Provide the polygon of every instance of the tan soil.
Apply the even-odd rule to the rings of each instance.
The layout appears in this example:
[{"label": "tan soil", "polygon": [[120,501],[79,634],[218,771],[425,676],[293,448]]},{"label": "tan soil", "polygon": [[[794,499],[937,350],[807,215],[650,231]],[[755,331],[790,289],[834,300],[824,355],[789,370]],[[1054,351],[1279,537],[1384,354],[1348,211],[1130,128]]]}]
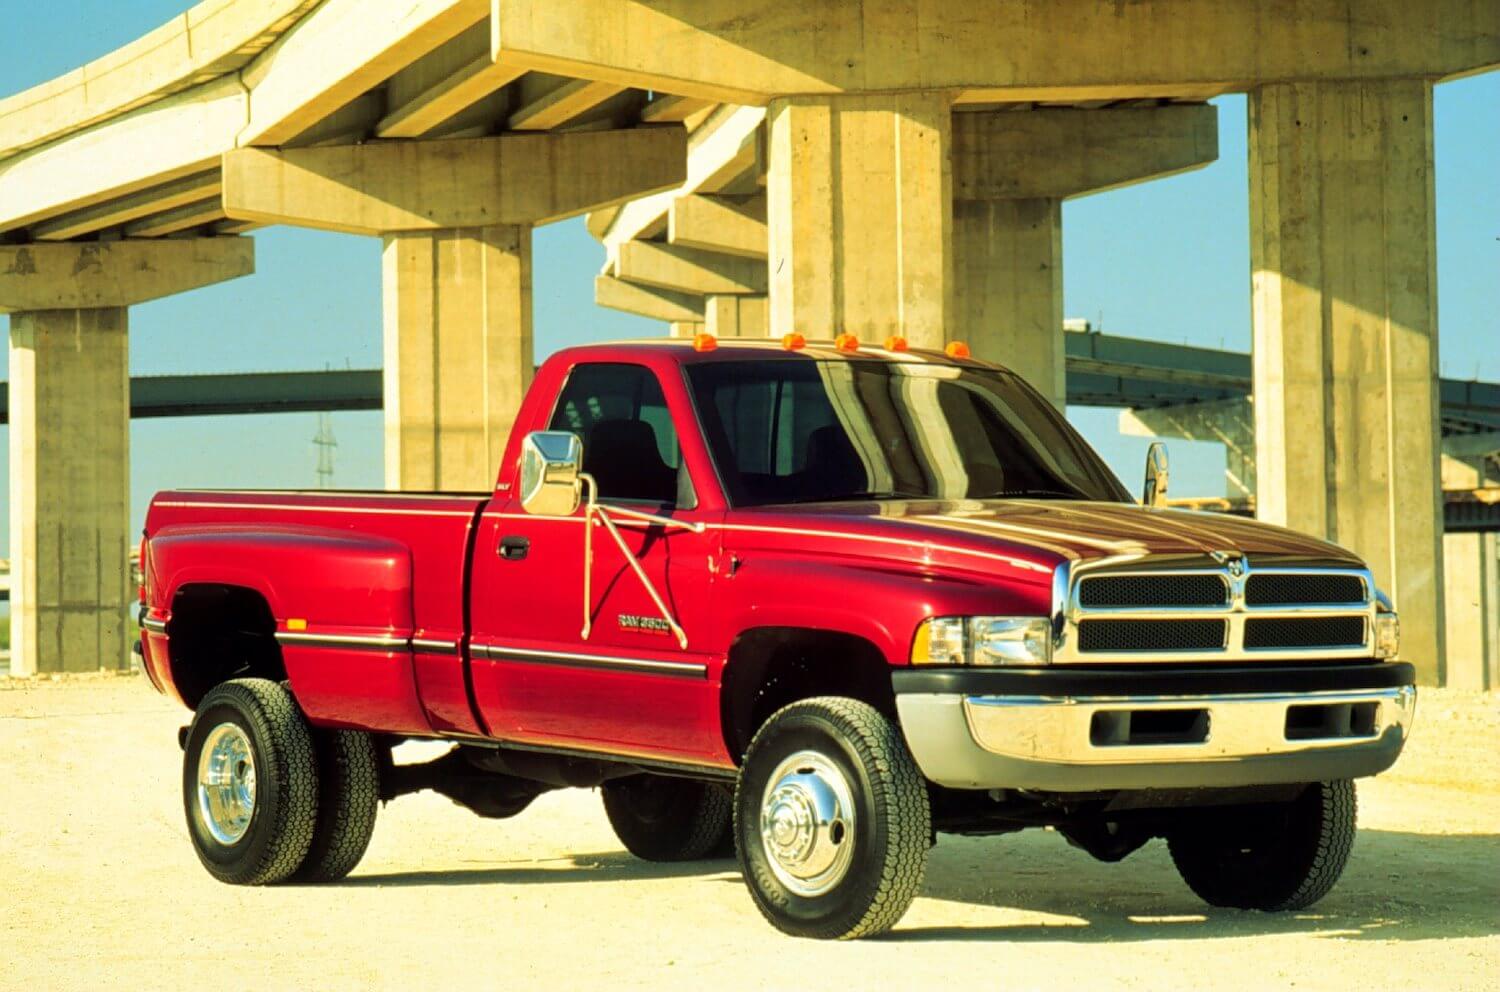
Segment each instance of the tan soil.
[{"label": "tan soil", "polygon": [[1500,698],[1429,691],[1422,696],[1414,739],[1393,773],[1361,784],[1361,832],[1349,870],[1334,892],[1310,912],[1274,915],[1207,909],[1179,882],[1159,841],[1117,866],[1097,863],[1048,831],[988,839],[943,838],[934,850],[923,894],[891,937],[854,944],[824,944],[783,938],[760,919],[732,863],[653,866],[625,855],[608,829],[597,795],[579,790],[545,796],[513,821],[486,822],[431,794],[405,798],[384,807],[369,854],[348,882],[322,887],[233,888],[216,883],[198,865],[184,830],[175,732],[187,715],[133,678],[0,683],[0,987],[205,989],[410,988],[896,989],[945,988],[1446,989],[1500,989]]}]

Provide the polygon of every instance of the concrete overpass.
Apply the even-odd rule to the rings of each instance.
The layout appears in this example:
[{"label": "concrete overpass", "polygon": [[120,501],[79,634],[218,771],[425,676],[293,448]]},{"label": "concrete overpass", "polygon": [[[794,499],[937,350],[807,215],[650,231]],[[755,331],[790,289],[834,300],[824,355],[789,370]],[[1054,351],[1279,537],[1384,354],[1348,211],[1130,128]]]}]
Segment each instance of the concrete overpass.
[{"label": "concrete overpass", "polygon": [[[1463,0],[1174,1],[1105,6],[1088,0],[977,5],[813,0],[206,0],[147,37],[61,78],[0,102],[0,309],[11,309],[12,505],[18,671],[57,669],[70,658],[122,658],[129,381],[125,360],[129,305],[251,272],[250,229],[285,222],[384,239],[386,481],[404,489],[483,485],[531,369],[530,228],[584,211],[609,252],[600,296],[631,294],[720,329],[900,334],[923,346],[958,336],[1018,367],[1062,400],[1060,200],[1207,164],[1217,155],[1217,119],[1203,101],[1222,92],[1249,92],[1257,430],[1263,515],[1352,544],[1367,556],[1404,611],[1409,649],[1430,681],[1442,676],[1433,261],[1431,86],[1500,63],[1500,7]],[[1315,443],[1288,443],[1290,424]]]}]

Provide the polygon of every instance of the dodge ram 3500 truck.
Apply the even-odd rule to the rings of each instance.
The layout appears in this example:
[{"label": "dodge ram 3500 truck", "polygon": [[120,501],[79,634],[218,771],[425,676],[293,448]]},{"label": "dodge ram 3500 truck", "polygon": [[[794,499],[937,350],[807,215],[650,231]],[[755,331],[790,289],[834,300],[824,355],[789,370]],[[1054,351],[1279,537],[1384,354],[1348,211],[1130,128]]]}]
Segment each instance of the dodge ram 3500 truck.
[{"label": "dodge ram 3500 truck", "polygon": [[[1148,505],[1138,505],[1058,411],[1012,372],[967,356],[853,342],[724,341],[703,337],[567,349],[545,361],[520,409],[491,493],[167,491],[152,502],[143,543],[142,652],[152,682],[197,712],[181,734],[185,815],[200,861],[217,879],[243,884],[340,879],[361,859],[381,800],[432,789],[486,817],[512,817],[549,789],[596,786],[623,846],[649,860],[736,856],[757,906],[774,926],[795,935],[841,939],[878,933],[896,924],[917,892],[937,833],[996,834],[1049,824],[1090,855],[1112,862],[1161,837],[1187,885],[1211,905],[1277,910],[1303,908],[1327,893],[1345,865],[1356,828],[1353,779],[1382,772],[1399,756],[1415,711],[1414,669],[1397,660],[1397,618],[1360,559],[1330,543],[1250,520],[1163,508],[1164,459],[1148,458]],[[424,737],[453,743],[439,759],[395,763],[393,745]]]}]

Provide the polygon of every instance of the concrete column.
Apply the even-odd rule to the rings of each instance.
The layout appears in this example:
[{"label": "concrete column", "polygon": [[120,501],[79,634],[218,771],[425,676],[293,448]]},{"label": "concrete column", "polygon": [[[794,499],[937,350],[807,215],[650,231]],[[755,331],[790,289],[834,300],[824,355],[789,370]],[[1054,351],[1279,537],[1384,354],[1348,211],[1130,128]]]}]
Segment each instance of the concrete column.
[{"label": "concrete column", "polygon": [[765,337],[767,333],[767,297],[763,295],[716,295],[707,297],[705,303],[705,330],[717,337]]},{"label": "concrete column", "polygon": [[691,339],[697,334],[703,332],[706,328],[705,322],[695,321],[670,321],[668,324],[670,337]]},{"label": "concrete column", "polygon": [[1432,85],[1419,79],[1368,82],[1287,84],[1263,87],[1250,96],[1249,144],[1258,502],[1261,517],[1347,545],[1365,557],[1402,614],[1403,656],[1416,664],[1423,682],[1440,683],[1444,676],[1444,626],[1438,450],[1438,402],[1432,110]]},{"label": "concrete column", "polygon": [[899,333],[917,347],[942,347],[953,300],[951,119],[948,96],[931,92],[870,96],[793,97],[771,100],[767,114],[769,133],[768,205],[770,332],[775,336],[794,331],[818,338],[849,331],[872,343]]},{"label": "concrete column", "polygon": [[21,312],[12,314],[9,349],[11,429],[9,450],[12,593],[12,674],[126,668],[129,662],[129,497],[128,474],[129,397],[127,311],[123,306],[106,308]]},{"label": "concrete column", "polygon": [[507,436],[533,371],[531,292],[531,228],[523,224],[391,234],[383,239],[385,464],[388,489],[486,491],[492,488]]},{"label": "concrete column", "polygon": [[956,307],[949,337],[968,343],[976,357],[1006,365],[1039,390],[1061,410],[1066,403],[1060,200],[1053,198],[960,201],[954,204],[954,249],[956,260]]}]

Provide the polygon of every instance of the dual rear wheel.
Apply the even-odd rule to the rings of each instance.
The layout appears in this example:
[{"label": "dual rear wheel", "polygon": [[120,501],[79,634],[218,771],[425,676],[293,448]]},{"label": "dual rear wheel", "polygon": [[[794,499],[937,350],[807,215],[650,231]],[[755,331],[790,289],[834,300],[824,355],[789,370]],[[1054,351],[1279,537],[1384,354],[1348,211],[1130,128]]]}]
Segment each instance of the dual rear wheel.
[{"label": "dual rear wheel", "polygon": [[266,679],[240,679],[218,685],[202,700],[184,741],[183,792],[188,830],[201,863],[216,879],[233,884],[260,885],[288,881],[321,882],[343,878],[356,866],[369,844],[379,800],[379,774],[375,744],[367,733],[310,729],[287,688]]}]

